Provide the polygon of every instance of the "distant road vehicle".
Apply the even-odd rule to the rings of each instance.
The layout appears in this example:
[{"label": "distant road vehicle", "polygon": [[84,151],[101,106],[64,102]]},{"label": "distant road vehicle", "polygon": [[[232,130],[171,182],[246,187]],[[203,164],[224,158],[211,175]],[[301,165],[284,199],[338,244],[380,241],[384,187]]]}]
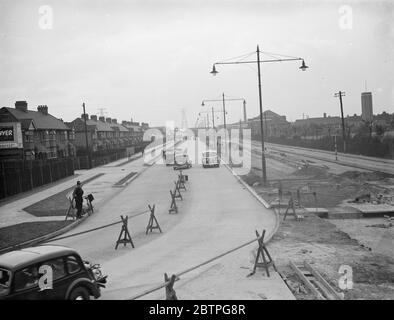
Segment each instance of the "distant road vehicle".
[{"label": "distant road vehicle", "polygon": [[92,297],[96,299],[101,296],[100,288],[105,286],[107,276],[102,276],[100,265],[91,265],[88,261],[83,261],[78,253],[73,249],[67,247],[54,245],[44,245],[17,250],[0,255],[0,299],[11,300],[88,300]]},{"label": "distant road vehicle", "polygon": [[175,150],[173,149],[167,149],[169,150],[165,150],[165,160],[166,166],[170,166],[174,165],[175,159]]},{"label": "distant road vehicle", "polygon": [[188,169],[192,167],[191,161],[189,160],[189,156],[186,154],[176,154],[175,159],[174,171],[175,170]]},{"label": "distant road vehicle", "polygon": [[202,164],[204,168],[209,167],[219,167],[220,163],[219,158],[216,151],[214,150],[207,150],[202,153]]}]

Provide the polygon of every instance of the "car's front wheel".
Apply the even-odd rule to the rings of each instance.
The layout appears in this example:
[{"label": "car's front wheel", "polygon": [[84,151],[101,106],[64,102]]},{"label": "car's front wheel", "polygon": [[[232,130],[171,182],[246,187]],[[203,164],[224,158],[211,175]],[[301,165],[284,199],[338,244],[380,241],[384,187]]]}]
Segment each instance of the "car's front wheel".
[{"label": "car's front wheel", "polygon": [[74,289],[73,289],[69,297],[69,300],[90,300],[90,295],[87,289],[83,287],[78,287]]}]

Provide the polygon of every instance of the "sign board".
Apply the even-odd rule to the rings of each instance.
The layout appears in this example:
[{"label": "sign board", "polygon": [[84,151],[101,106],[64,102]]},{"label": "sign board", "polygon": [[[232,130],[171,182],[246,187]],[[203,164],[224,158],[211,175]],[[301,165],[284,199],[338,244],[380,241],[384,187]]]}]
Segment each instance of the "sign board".
[{"label": "sign board", "polygon": [[7,123],[0,123],[0,149],[4,149],[23,148],[23,143],[21,125],[20,123],[13,123],[9,122]]}]

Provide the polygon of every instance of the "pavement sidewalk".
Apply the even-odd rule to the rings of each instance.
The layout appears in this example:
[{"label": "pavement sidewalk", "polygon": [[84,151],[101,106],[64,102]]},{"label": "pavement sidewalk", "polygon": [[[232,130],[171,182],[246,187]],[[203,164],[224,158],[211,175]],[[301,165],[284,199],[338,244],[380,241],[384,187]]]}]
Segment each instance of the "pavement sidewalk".
[{"label": "pavement sidewalk", "polygon": [[[88,170],[76,170],[73,178],[60,183],[56,183],[51,187],[32,193],[20,199],[0,205],[0,228],[22,223],[26,222],[55,221],[64,220],[66,216],[49,216],[37,217],[23,210],[25,208],[37,202],[45,199],[55,194],[63,191],[76,185],[77,180],[83,181],[91,178],[98,174],[102,173],[103,175],[83,185],[84,194],[93,194],[94,198],[93,205],[96,212],[105,203],[119,192],[119,188],[112,188],[114,184],[132,172],[138,173],[146,169],[144,158],[137,154],[132,157],[136,160],[125,163],[129,158],[124,158],[105,165]],[[160,146],[155,149],[157,149],[159,155]],[[67,208],[63,209],[66,213]],[[123,163],[125,165],[118,166]]]}]

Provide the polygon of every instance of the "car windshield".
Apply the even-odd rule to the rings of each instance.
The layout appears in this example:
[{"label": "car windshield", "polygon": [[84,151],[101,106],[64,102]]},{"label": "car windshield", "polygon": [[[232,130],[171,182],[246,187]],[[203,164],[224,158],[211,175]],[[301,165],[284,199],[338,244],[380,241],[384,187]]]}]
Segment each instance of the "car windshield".
[{"label": "car windshield", "polygon": [[206,157],[212,157],[217,155],[216,152],[212,151],[208,151],[210,152],[205,152],[202,154]]},{"label": "car windshield", "polygon": [[11,276],[11,272],[8,270],[1,268],[0,269],[0,289],[3,288],[8,288],[10,285]]}]

